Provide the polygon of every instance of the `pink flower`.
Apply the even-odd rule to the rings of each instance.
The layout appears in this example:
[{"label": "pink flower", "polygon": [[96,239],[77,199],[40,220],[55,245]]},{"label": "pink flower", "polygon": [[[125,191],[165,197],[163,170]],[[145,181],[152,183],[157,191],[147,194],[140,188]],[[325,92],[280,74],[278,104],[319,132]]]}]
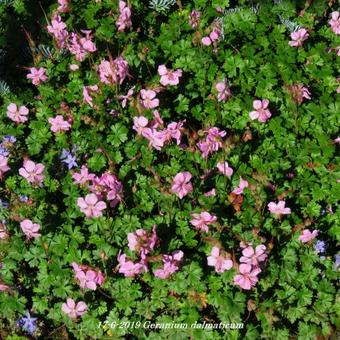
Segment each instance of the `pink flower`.
[{"label": "pink flower", "polygon": [[163,279],[167,279],[168,278],[174,273],[179,270],[179,265],[183,258],[184,254],[182,251],[176,251],[171,255],[163,255],[163,262],[164,264],[162,269],[159,269],[155,270],[154,275],[159,278]]},{"label": "pink flower", "polygon": [[142,89],[140,92],[141,100],[142,105],[147,109],[153,109],[159,106],[159,99],[156,98],[156,92],[152,90],[146,90]]},{"label": "pink flower", "polygon": [[58,0],[59,8],[58,6],[57,11],[61,13],[65,13],[68,12],[69,9],[68,6],[69,5],[68,0]]},{"label": "pink flower", "polygon": [[10,286],[3,284],[0,283],[0,291],[4,291],[2,292],[6,291],[10,289]]},{"label": "pink flower", "polygon": [[252,269],[251,265],[247,264],[240,264],[239,269],[239,274],[235,275],[234,279],[234,283],[239,286],[243,289],[248,290],[255,286],[258,281],[258,277],[256,276],[262,271],[258,268],[256,268]]},{"label": "pink flower", "polygon": [[262,100],[257,100],[253,101],[253,108],[257,111],[253,111],[249,113],[250,118],[253,120],[257,119],[260,122],[265,122],[271,117],[271,113],[268,109],[269,101],[266,99]]},{"label": "pink flower", "polygon": [[48,79],[45,73],[46,71],[46,69],[42,67],[38,69],[34,67],[30,68],[30,73],[25,76],[29,79],[31,79],[33,84],[37,86],[41,84],[40,83],[47,80]]},{"label": "pink flower", "polygon": [[85,273],[82,271],[77,273],[76,277],[80,282],[80,287],[83,288],[87,288],[92,290],[96,290],[96,281],[95,283],[96,274],[94,271],[90,270],[89,270]]},{"label": "pink flower", "polygon": [[192,176],[190,172],[179,172],[173,179],[171,190],[174,193],[181,199],[193,190],[192,184],[190,182]]},{"label": "pink flower", "polygon": [[118,261],[119,263],[117,267],[119,269],[119,273],[124,274],[125,277],[134,277],[134,276],[139,274],[144,270],[147,268],[141,263],[135,263],[129,260],[127,262],[126,258],[126,254],[121,254],[123,255],[118,254]]},{"label": "pink flower", "polygon": [[292,33],[291,32],[291,37],[292,39],[288,44],[293,47],[297,47],[302,46],[304,41],[309,37],[309,35],[306,29],[304,28],[299,29],[299,30]]},{"label": "pink flower", "polygon": [[94,93],[96,93],[100,90],[99,89],[97,85],[93,85],[89,86],[84,86],[83,89],[83,96],[85,103],[86,103],[92,107],[94,106],[93,103],[93,98],[90,96]]},{"label": "pink flower", "polygon": [[210,46],[212,43],[211,39],[207,36],[203,37],[201,40],[202,44],[206,46]]},{"label": "pink flower", "polygon": [[217,83],[215,87],[218,93],[217,98],[219,102],[224,102],[228,100],[231,97],[231,93],[230,89],[228,85],[227,79],[225,79],[222,81]]},{"label": "pink flower", "polygon": [[76,64],[71,64],[70,67],[71,70],[74,71],[78,70],[79,68],[80,67]]},{"label": "pink flower", "polygon": [[338,137],[334,139],[334,142],[340,144],[340,137]]},{"label": "pink flower", "polygon": [[97,50],[95,45],[92,41],[92,37],[91,30],[81,30],[81,32],[85,34],[85,37],[80,37],[79,42],[82,48],[87,52],[94,52]]},{"label": "pink flower", "polygon": [[127,61],[120,56],[111,62],[104,60],[99,64],[98,69],[101,82],[114,85],[120,83],[118,84],[122,84],[128,73],[128,65]]},{"label": "pink flower", "polygon": [[101,271],[90,267],[85,265],[78,265],[77,263],[73,262],[72,261],[71,265],[73,268],[75,274],[75,278],[79,281],[79,284],[81,288],[87,288],[92,290],[96,290],[97,286],[98,285],[102,285],[105,280],[105,277]]},{"label": "pink flower", "polygon": [[12,103],[7,106],[7,117],[11,119],[13,121],[17,123],[23,123],[27,121],[28,120],[27,115],[29,114],[29,110],[24,106],[20,106],[19,110],[17,106],[15,103]]},{"label": "pink flower", "polygon": [[237,195],[238,195],[242,194],[244,189],[248,187],[248,183],[247,181],[242,179],[242,177],[240,177],[239,186],[235,188],[232,192]]},{"label": "pink flower", "polygon": [[86,184],[88,181],[92,181],[95,177],[95,174],[93,174],[89,173],[89,171],[86,165],[83,165],[81,168],[80,173],[73,173],[72,178],[74,179],[74,183],[84,185],[82,184]]},{"label": "pink flower", "polygon": [[90,187],[90,191],[101,197],[103,194],[105,198],[106,196],[106,200],[110,201],[110,207],[114,207],[122,200],[123,194],[123,187],[122,183],[118,180],[116,176],[108,172],[104,172],[100,177],[95,176]]},{"label": "pink flower", "polygon": [[244,248],[242,252],[243,256],[240,258],[240,262],[242,262],[256,267],[267,258],[267,254],[265,254],[266,249],[266,245],[258,245],[255,249],[251,246]]},{"label": "pink flower", "polygon": [[216,194],[216,190],[214,187],[213,189],[205,193],[204,192],[204,196],[208,197],[213,196],[217,195]]},{"label": "pink flower", "polygon": [[340,13],[337,11],[335,11],[331,13],[331,17],[332,17],[329,23],[333,32],[338,35],[340,34]]},{"label": "pink flower", "polygon": [[96,47],[94,43],[92,42],[92,38],[91,31],[89,30],[81,30],[81,32],[85,34],[85,36],[81,36],[76,34],[77,33],[71,33],[70,37],[68,40],[68,46],[67,44],[68,49],[72,54],[76,56],[76,60],[79,61],[83,61],[87,55],[89,53],[94,52],[96,51]]},{"label": "pink flower", "polygon": [[40,230],[40,225],[36,223],[34,223],[30,220],[28,219],[24,219],[20,224],[20,226],[24,234],[26,235],[27,239],[36,238],[41,236],[41,234],[37,232]]},{"label": "pink flower", "polygon": [[74,300],[70,298],[68,298],[66,303],[63,303],[62,306],[62,311],[71,318],[74,319],[75,319],[79,316],[81,316],[86,313],[87,307],[86,303],[82,301],[80,301],[76,304]]},{"label": "pink flower", "polygon": [[154,118],[152,122],[152,128],[157,128],[163,126],[164,123],[160,115],[158,110],[154,110],[153,113]]},{"label": "pink flower", "polygon": [[273,202],[271,202],[267,205],[269,210],[272,214],[274,214],[278,216],[285,214],[291,214],[291,209],[289,208],[285,208],[285,201],[279,201],[277,204]]},{"label": "pink flower", "polygon": [[318,230],[315,230],[311,232],[309,229],[304,229],[298,239],[299,240],[303,243],[306,243],[311,241],[318,236],[319,232]]},{"label": "pink flower", "polygon": [[189,17],[189,23],[193,29],[197,28],[199,23],[200,15],[202,14],[196,10],[194,10],[190,12]]},{"label": "pink flower", "polygon": [[163,130],[164,136],[165,134],[165,139],[166,141],[170,141],[172,139],[176,139],[177,146],[178,145],[180,145],[181,139],[181,130],[183,126],[184,122],[185,121],[182,121],[178,122],[173,122],[169,124],[165,130]]},{"label": "pink flower", "polygon": [[3,177],[4,173],[10,170],[10,167],[8,165],[8,158],[2,155],[0,155],[0,180]]},{"label": "pink flower", "polygon": [[131,99],[134,92],[134,90],[135,86],[133,86],[130,90],[129,88],[127,95],[123,96],[125,95],[118,96],[120,97],[117,98],[123,102],[121,104],[123,108],[125,108],[127,103],[127,101]]},{"label": "pink flower", "polygon": [[44,178],[45,177],[43,173],[45,168],[43,164],[39,163],[37,164],[30,160],[24,160],[23,165],[23,167],[19,169],[19,174],[26,179],[29,183],[36,184],[41,184]]},{"label": "pink flower", "polygon": [[105,202],[101,201],[99,201],[97,196],[92,193],[87,195],[86,194],[85,198],[78,198],[77,203],[77,204],[80,209],[80,211],[84,213],[87,218],[98,217],[102,216],[102,210],[106,209],[107,206]]},{"label": "pink flower", "polygon": [[69,35],[68,31],[66,30],[67,26],[66,25],[62,20],[60,16],[61,15],[56,15],[51,19],[51,24],[47,26],[47,28],[48,32],[52,34],[54,37],[56,41],[58,48],[65,48]]},{"label": "pink flower", "polygon": [[65,121],[62,115],[58,115],[54,118],[49,118],[48,121],[51,125],[51,131],[57,133],[57,132],[68,131],[71,127],[72,126],[68,123],[70,122]]},{"label": "pink flower", "polygon": [[308,88],[302,85],[299,84],[297,85],[288,86],[288,89],[291,94],[294,101],[298,104],[302,104],[305,98],[306,99],[310,100],[311,98],[311,94]]},{"label": "pink flower", "polygon": [[123,31],[127,28],[128,28],[132,26],[131,17],[131,11],[130,9],[124,1],[119,1],[119,8],[120,14],[118,20],[116,24],[118,27],[118,31]]},{"label": "pink flower", "polygon": [[146,128],[148,124],[148,119],[146,117],[142,116],[137,116],[139,117],[134,117],[133,121],[134,121],[133,129],[137,132],[138,135],[142,135]]},{"label": "pink flower", "polygon": [[178,85],[179,83],[179,79],[182,75],[182,70],[178,69],[176,71],[168,70],[165,65],[162,65],[158,66],[158,72],[161,77],[160,82],[163,86],[172,85]]},{"label": "pink flower", "polygon": [[210,257],[209,255],[207,259],[208,261],[208,265],[211,266],[215,267],[215,271],[218,273],[221,273],[232,268],[233,266],[233,261],[221,255],[220,254],[220,250],[218,247],[214,247],[213,246]]},{"label": "pink flower", "polygon": [[220,39],[222,33],[221,33],[220,29],[215,28],[209,35],[210,40],[213,42],[214,42]]},{"label": "pink flower", "polygon": [[139,229],[132,233],[128,233],[128,246],[130,250],[135,251],[136,251],[142,255],[142,258],[153,250],[158,240],[155,225],[151,233],[146,231],[142,229]]},{"label": "pink flower", "polygon": [[233,170],[230,166],[229,168],[228,162],[219,162],[218,164],[217,162],[217,167],[219,171],[219,172],[228,177],[231,177],[233,173]]},{"label": "pink flower", "polygon": [[147,128],[143,130],[143,136],[149,140],[151,146],[155,148],[157,150],[161,150],[162,146],[163,147],[166,140],[166,135],[164,131],[158,131],[155,129]]},{"label": "pink flower", "polygon": [[225,136],[226,135],[226,131],[222,130],[221,132],[218,127],[213,127],[204,132],[207,134],[207,135],[205,140],[201,141],[197,144],[198,147],[202,153],[202,157],[206,158],[207,157],[211,154],[219,150],[222,146],[221,138]]},{"label": "pink flower", "polygon": [[209,232],[209,227],[207,226],[216,222],[217,218],[215,215],[211,215],[211,214],[205,211],[204,211],[198,214],[195,213],[193,214],[192,215],[194,219],[189,222],[195,227],[195,228],[204,232]]}]

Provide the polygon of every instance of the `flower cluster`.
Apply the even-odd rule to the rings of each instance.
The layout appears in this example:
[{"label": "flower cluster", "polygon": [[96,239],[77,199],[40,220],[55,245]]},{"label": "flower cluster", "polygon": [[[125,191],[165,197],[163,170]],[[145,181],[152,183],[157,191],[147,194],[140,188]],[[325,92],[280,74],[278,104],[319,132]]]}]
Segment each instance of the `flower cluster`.
[{"label": "flower cluster", "polygon": [[198,27],[201,14],[200,12],[196,10],[192,10],[189,14],[189,23],[192,28],[195,29]]},{"label": "flower cluster", "polygon": [[131,17],[131,10],[127,5],[125,1],[119,1],[119,10],[120,14],[117,23],[118,31],[123,31],[126,29],[131,27],[132,26]]},{"label": "flower cluster", "polygon": [[[150,260],[148,256],[154,249],[158,241],[158,238],[156,232],[156,228],[154,225],[152,232],[148,232],[142,229],[136,231],[128,234],[129,249],[138,253],[140,260],[136,262],[127,259],[127,255],[119,253],[117,258],[118,262],[117,268],[119,273],[124,274],[125,277],[132,277],[148,271],[148,264]],[[166,279],[169,277],[179,269],[179,265],[184,255],[182,251],[176,251],[170,255],[162,254],[163,268],[157,269],[155,270],[154,275],[162,279]]]},{"label": "flower cluster", "polygon": [[242,255],[243,255],[240,259],[241,264],[239,266],[238,274],[234,278],[234,283],[242,288],[242,289],[249,290],[255,286],[258,281],[258,276],[261,272],[261,269],[259,267],[260,263],[264,261],[267,257],[266,251],[266,247],[261,244],[254,249],[251,245],[243,248]]},{"label": "flower cluster", "polygon": [[202,44],[206,46],[210,46],[211,44],[216,43],[220,40],[222,33],[220,29],[216,27],[216,28],[213,29],[209,35],[210,36],[204,36],[201,41],[202,41]]},{"label": "flower cluster", "polygon": [[52,19],[51,24],[47,26],[48,32],[53,35],[56,42],[58,48],[63,49],[67,49],[71,54],[75,55],[77,61],[83,61],[89,53],[93,53],[97,50],[95,45],[92,40],[92,35],[90,30],[81,30],[82,35],[73,32],[69,33],[66,25],[62,20],[59,14],[56,14]]},{"label": "flower cluster", "polygon": [[115,207],[123,198],[123,188],[122,184],[115,175],[108,172],[106,172],[99,176],[89,173],[87,166],[83,165],[79,173],[75,171],[72,175],[75,183],[82,185],[92,193],[83,198],[78,198],[77,203],[83,213],[89,218],[102,216],[102,210],[106,209],[107,205],[103,200],[109,201],[111,207]]},{"label": "flower cluster", "polygon": [[302,104],[305,99],[310,100],[311,98],[311,94],[308,88],[300,84],[298,84],[296,85],[288,86],[288,90],[291,94],[294,101],[295,102],[300,105],[301,104]]},{"label": "flower cluster", "polygon": [[181,141],[181,131],[183,127],[184,121],[176,122],[170,122],[166,128],[163,127],[163,122],[157,110],[153,112],[154,118],[151,122],[144,116],[134,117],[134,122],[133,129],[140,135],[147,139],[152,147],[158,150],[161,150],[165,144],[170,143],[172,139],[176,139],[177,145],[179,145]]},{"label": "flower cluster", "polygon": [[197,146],[200,150],[202,153],[202,157],[207,158],[210,154],[214,153],[219,150],[222,146],[222,143],[221,138],[225,137],[226,135],[226,131],[222,130],[222,132],[219,128],[215,127],[213,127],[206,130],[203,132],[206,134],[206,138],[198,143]]},{"label": "flower cluster", "polygon": [[128,62],[121,56],[119,56],[113,60],[108,61],[106,60],[102,60],[98,67],[99,77],[100,77],[100,81],[106,84],[109,84],[113,85],[118,84],[122,84],[124,80],[128,74]]},{"label": "flower cluster", "polygon": [[146,231],[143,229],[139,229],[132,233],[128,233],[128,246],[131,251],[133,251],[137,252],[142,259],[144,259],[148,253],[149,254],[153,250],[158,240],[156,232],[156,227],[154,226],[151,234]]},{"label": "flower cluster", "polygon": [[103,273],[99,270],[97,270],[89,266],[85,265],[80,265],[74,262],[70,264],[74,270],[75,278],[78,281],[81,288],[84,289],[86,288],[92,290],[96,290],[97,286],[101,286],[104,282],[105,281],[105,277]]}]

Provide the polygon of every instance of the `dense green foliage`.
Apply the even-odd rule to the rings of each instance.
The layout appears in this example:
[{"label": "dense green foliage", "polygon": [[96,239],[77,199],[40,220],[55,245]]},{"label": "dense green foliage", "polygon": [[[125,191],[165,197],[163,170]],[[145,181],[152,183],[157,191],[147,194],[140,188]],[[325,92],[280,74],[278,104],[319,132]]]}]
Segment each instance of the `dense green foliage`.
[{"label": "dense green foliage", "polygon": [[[16,136],[8,157],[9,171],[4,173],[0,182],[0,220],[8,236],[0,240],[0,283],[11,287],[0,293],[0,339],[19,339],[29,335],[15,323],[27,310],[38,319],[33,338],[48,339],[94,339],[131,337],[137,339],[317,339],[327,339],[334,335],[339,322],[339,299],[336,288],[339,274],[335,261],[340,238],[339,197],[339,158],[336,154],[338,146],[334,141],[338,136],[340,104],[338,92],[339,58],[336,51],[340,40],[328,23],[337,6],[331,1],[265,1],[255,4],[248,1],[207,0],[178,1],[156,7],[147,1],[131,0],[132,27],[118,32],[116,23],[119,17],[118,0],[71,0],[68,11],[60,15],[69,32],[91,29],[96,50],[79,63],[69,51],[60,48],[46,29],[57,7],[56,3],[36,7],[31,0],[9,3],[0,0],[0,49],[8,53],[0,61],[0,90],[8,83],[9,90],[0,91],[0,139],[8,135]],[[123,184],[123,200],[114,207],[105,209],[102,217],[86,218],[77,205],[77,199],[90,193],[88,188],[74,183],[72,175],[85,165],[98,176],[109,170]],[[138,95],[141,89],[155,89],[160,103],[158,109],[165,125],[184,120],[180,146],[174,141],[157,150],[133,129],[134,117],[142,115],[152,120],[152,112],[141,105]],[[128,248],[127,235],[139,229],[151,230],[156,225],[159,244],[152,253],[148,272],[132,277],[125,277],[117,271],[117,256],[120,250],[136,261],[138,256]],[[242,251],[240,241],[254,245],[265,244],[268,257],[262,265],[258,283],[250,290],[241,289],[233,280]],[[128,63],[128,74],[122,84],[106,84],[100,82],[98,66],[102,60],[114,59],[121,55]],[[74,278],[72,262],[100,269],[107,278],[98,290],[81,289]],[[196,144],[204,138],[205,130],[215,126],[227,132],[220,149],[205,159]],[[162,264],[157,255],[169,254],[180,249],[185,254],[179,270],[166,280],[155,277],[154,272]],[[43,186],[30,184],[18,173],[26,158],[45,166]],[[206,263],[214,245],[227,251],[235,266],[220,274]],[[192,174],[193,191],[180,200],[170,189],[174,176],[186,170]],[[62,312],[61,307],[68,297],[87,302],[87,313],[75,321]],[[254,100],[266,98],[270,101],[271,118],[264,123],[249,119]],[[190,223],[193,214],[205,210],[218,217],[207,233],[197,231]],[[163,64],[173,70],[182,69],[178,86],[161,87],[157,67]],[[10,102],[29,109],[28,121],[17,125],[6,116]],[[188,324],[188,328],[159,330],[146,327],[129,327],[123,322],[139,322]],[[27,240],[19,223],[25,218],[40,224],[41,237]],[[53,133],[48,119],[59,114],[73,123],[69,132]],[[309,38],[298,48],[289,45],[291,29],[297,26],[308,29]],[[26,77],[29,67],[45,67],[48,80],[35,87]],[[194,329],[190,324],[205,323],[244,323],[243,329]],[[284,200],[292,213],[277,218],[268,211],[267,203]],[[218,101],[215,84],[228,78],[232,95],[226,102]],[[217,45],[205,46],[200,42],[218,24],[223,34]],[[311,99],[298,102],[292,94],[292,85],[303,85],[309,88]],[[75,150],[77,166],[70,170],[60,158],[63,150]],[[316,240],[304,244],[298,239],[303,229],[320,230]],[[214,170],[218,161],[227,161],[234,172],[230,178]],[[92,93],[93,107],[84,101],[83,88],[97,84],[100,90]],[[231,193],[241,177],[248,181],[249,185],[236,199]],[[195,9],[201,13],[197,29],[189,24],[189,13]],[[134,92],[124,108],[119,96],[125,95],[135,85]],[[317,240],[326,241],[326,250],[318,254],[314,247]],[[26,34],[22,31],[17,41],[12,36],[24,21]],[[70,64],[77,64],[80,70],[70,71]],[[217,191],[215,196],[204,195],[213,188]]]}]

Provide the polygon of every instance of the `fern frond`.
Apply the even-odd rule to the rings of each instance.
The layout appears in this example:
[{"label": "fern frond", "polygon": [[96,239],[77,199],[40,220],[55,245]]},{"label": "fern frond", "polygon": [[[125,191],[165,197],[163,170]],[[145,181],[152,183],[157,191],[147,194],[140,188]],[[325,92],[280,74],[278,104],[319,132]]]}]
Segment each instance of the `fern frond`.
[{"label": "fern frond", "polygon": [[176,2],[176,0],[150,0],[149,3],[149,7],[154,10],[158,12],[163,12],[169,10],[171,6],[175,4]]},{"label": "fern frond", "polygon": [[52,57],[53,55],[53,50],[50,46],[42,44],[39,44],[37,48],[36,47],[36,52],[42,54],[45,59],[48,59]]},{"label": "fern frond", "polygon": [[294,32],[300,29],[301,27],[301,26],[292,21],[289,20],[284,18],[280,15],[279,16],[280,23],[284,25],[290,32]]},{"label": "fern frond", "polygon": [[0,4],[2,4],[6,6],[12,5],[14,2],[14,0],[0,0]]},{"label": "fern frond", "polygon": [[6,82],[4,80],[0,80],[0,96],[4,96],[10,93],[10,89]]}]

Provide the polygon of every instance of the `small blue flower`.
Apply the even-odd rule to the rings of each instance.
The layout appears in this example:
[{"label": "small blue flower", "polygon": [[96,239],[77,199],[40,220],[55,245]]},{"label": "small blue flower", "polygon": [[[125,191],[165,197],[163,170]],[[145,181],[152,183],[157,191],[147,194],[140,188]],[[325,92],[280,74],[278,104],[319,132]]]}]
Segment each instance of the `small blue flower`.
[{"label": "small blue flower", "polygon": [[4,136],[2,142],[3,144],[7,143],[14,144],[16,142],[16,138],[14,136],[8,135],[6,136]]},{"label": "small blue flower", "polygon": [[62,152],[62,154],[60,158],[62,162],[68,166],[68,169],[73,169],[71,168],[75,167],[79,165],[76,163],[76,155],[72,154],[69,150],[63,149]]},{"label": "small blue flower", "polygon": [[316,253],[320,254],[318,253],[324,253],[326,249],[326,243],[323,241],[322,240],[318,240],[315,245],[314,248],[316,252]]},{"label": "small blue flower", "polygon": [[0,155],[5,156],[3,157],[7,157],[9,155],[9,151],[0,144]]},{"label": "small blue flower", "polygon": [[32,318],[29,312],[26,312],[26,317],[21,317],[17,322],[18,326],[19,326],[24,330],[28,332],[28,333],[32,335],[38,326],[36,324],[37,318]]},{"label": "small blue flower", "polygon": [[22,195],[20,195],[19,198],[20,201],[26,203],[28,200],[29,199],[28,196]]}]

